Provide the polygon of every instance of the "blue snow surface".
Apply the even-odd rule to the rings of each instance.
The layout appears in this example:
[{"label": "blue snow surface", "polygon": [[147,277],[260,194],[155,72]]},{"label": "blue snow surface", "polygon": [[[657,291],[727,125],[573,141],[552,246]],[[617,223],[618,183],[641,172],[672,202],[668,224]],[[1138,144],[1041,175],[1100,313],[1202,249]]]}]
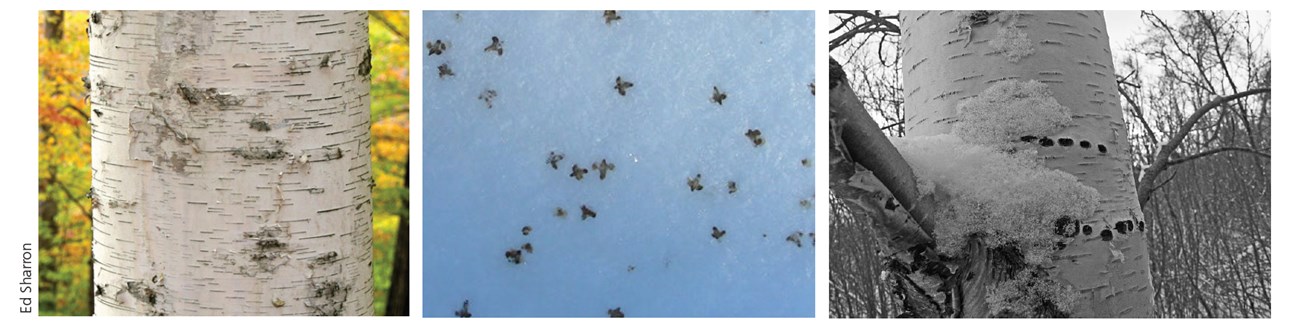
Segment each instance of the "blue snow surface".
[{"label": "blue snow surface", "polygon": [[[424,316],[452,318],[466,300],[472,317],[605,317],[615,307],[630,317],[754,316],[777,317],[814,317],[814,168],[814,98],[809,85],[815,77],[814,12],[618,12],[622,18],[607,25],[600,12],[424,12],[424,41],[450,44],[440,56],[424,51]],[[534,248],[517,265],[507,260],[506,252],[528,243]],[[602,160],[615,165],[603,181],[592,164]],[[503,54],[484,52],[495,35],[502,41]],[[621,97],[614,86],[619,76],[634,85]],[[745,134],[751,129],[759,130],[765,143],[756,147]],[[569,176],[574,164],[590,170],[581,181]],[[687,179],[701,174],[702,191],[691,191]],[[721,106],[712,101],[714,86],[728,95]],[[551,151],[564,156],[555,170],[547,162]],[[480,95],[489,89],[497,92],[490,109]],[[445,62],[455,75],[440,78],[438,66]],[[597,212],[597,218],[582,219],[583,204]],[[727,233],[719,239],[712,238],[714,226]],[[738,191],[729,194],[728,181],[736,181]],[[556,217],[556,208],[565,209],[567,216]],[[793,234],[802,246],[786,239]]]}]

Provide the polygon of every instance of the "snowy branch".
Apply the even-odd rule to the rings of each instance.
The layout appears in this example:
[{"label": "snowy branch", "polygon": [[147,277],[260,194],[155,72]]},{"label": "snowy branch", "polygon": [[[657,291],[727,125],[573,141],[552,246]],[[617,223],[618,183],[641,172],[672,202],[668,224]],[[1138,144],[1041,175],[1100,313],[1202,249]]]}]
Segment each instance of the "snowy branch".
[{"label": "snowy branch", "polygon": [[934,205],[932,196],[922,196],[917,187],[916,179],[911,168],[859,101],[847,81],[839,63],[831,58],[832,71],[831,75],[836,77],[832,84],[830,104],[833,118],[843,120],[841,138],[852,160],[873,172],[928,235],[933,233],[934,221],[927,218],[931,213]]}]

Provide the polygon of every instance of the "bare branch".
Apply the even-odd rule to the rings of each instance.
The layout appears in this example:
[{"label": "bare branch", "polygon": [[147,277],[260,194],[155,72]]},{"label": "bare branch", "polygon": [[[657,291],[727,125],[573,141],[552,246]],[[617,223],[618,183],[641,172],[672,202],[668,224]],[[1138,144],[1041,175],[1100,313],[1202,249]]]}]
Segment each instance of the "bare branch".
[{"label": "bare branch", "polygon": [[903,121],[899,120],[901,121],[898,121],[880,128],[881,130],[885,130],[899,125],[903,123]]},{"label": "bare branch", "polygon": [[1152,191],[1155,191],[1163,187],[1169,183],[1175,178],[1177,174],[1177,170],[1173,171],[1171,176],[1166,179],[1165,181],[1158,185],[1153,188]]},{"label": "bare branch", "polygon": [[[1152,22],[1152,25],[1158,25],[1159,29],[1165,32],[1169,38],[1175,49],[1185,57],[1190,59],[1197,68],[1197,72],[1205,84],[1193,83],[1188,84],[1201,87],[1212,92],[1214,91],[1208,87],[1213,84],[1209,78],[1205,73],[1206,69],[1202,57],[1190,54],[1179,41],[1179,36],[1175,34],[1174,28],[1170,26],[1162,19],[1157,15],[1148,11],[1142,11],[1141,16]],[[1166,56],[1166,60],[1170,59]]]},{"label": "bare branch", "polygon": [[1156,136],[1141,110],[1141,108],[1138,104],[1127,92],[1124,87],[1118,87],[1119,92],[1129,105],[1134,114],[1134,117],[1137,118],[1143,128],[1151,143],[1153,143],[1157,140]]},{"label": "bare branch", "polygon": [[1168,167],[1170,158],[1174,150],[1180,146],[1189,133],[1200,119],[1204,115],[1214,108],[1222,106],[1232,101],[1249,96],[1271,92],[1271,88],[1259,88],[1241,92],[1224,97],[1220,97],[1199,107],[1196,111],[1181,124],[1178,131],[1161,147],[1152,163],[1144,173],[1138,185],[1139,203],[1144,206],[1149,199],[1151,194],[1154,190],[1154,182],[1157,176]]},{"label": "bare branch", "polygon": [[862,34],[883,33],[896,35],[900,33],[900,29],[897,23],[898,15],[886,16],[881,15],[880,11],[852,10],[835,10],[830,12],[832,15],[848,15],[840,17],[841,21],[839,25],[832,29],[829,33],[835,33],[861,19],[862,22],[852,26],[842,34],[836,37],[830,41],[830,50],[833,50],[847,43],[855,37]]},{"label": "bare branch", "polygon": [[1173,159],[1168,162],[1167,166],[1172,166],[1200,158],[1227,151],[1237,151],[1249,153],[1269,158],[1271,158],[1270,154],[1252,149],[1239,147],[1223,147],[1204,151],[1187,157],[1177,159]]},{"label": "bare branch", "polygon": [[80,116],[83,120],[88,121],[90,119],[87,113],[83,111],[79,108],[71,105],[64,105],[63,108],[64,110],[68,110],[73,112]]},{"label": "bare branch", "polygon": [[369,16],[376,19],[378,21],[388,29],[389,31],[398,36],[405,42],[409,42],[408,36],[403,33],[391,22],[386,18],[379,14],[373,11],[369,11]]}]

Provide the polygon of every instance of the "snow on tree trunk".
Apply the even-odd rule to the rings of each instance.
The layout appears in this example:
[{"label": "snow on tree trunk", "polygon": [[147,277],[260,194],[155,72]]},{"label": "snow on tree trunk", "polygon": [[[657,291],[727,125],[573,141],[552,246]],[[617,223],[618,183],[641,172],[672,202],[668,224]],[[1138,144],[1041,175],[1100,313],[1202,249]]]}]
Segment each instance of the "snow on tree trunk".
[{"label": "snow on tree trunk", "polygon": [[99,315],[366,315],[372,313],[369,93],[370,55],[366,12],[105,11],[92,13],[90,26],[93,178],[95,309]]},{"label": "snow on tree trunk", "polygon": [[[1152,317],[1153,297],[1143,215],[1138,204],[1129,162],[1130,157],[1125,124],[1121,114],[1104,19],[1101,12],[1064,12],[914,11],[901,13],[904,89],[909,137],[962,132],[966,139],[1010,138],[1019,148],[1035,147],[1038,156],[1047,167],[1070,173],[1100,194],[1100,203],[1093,214],[1079,217],[1078,236],[1061,239],[1065,246],[1044,264],[1050,276],[1083,296],[1073,309],[1063,311],[1074,317]],[[969,130],[974,120],[960,121],[961,107],[973,107],[992,86],[1014,101],[1040,95],[1044,84],[1050,97],[1068,110],[1069,119],[1042,115],[1024,125],[998,130]],[[977,271],[969,277],[960,276],[964,317],[995,316],[990,308],[992,285],[1009,279],[1007,274],[998,274],[998,253],[975,243],[968,267]],[[1002,124],[1015,123],[1015,117],[995,116]],[[985,132],[1010,130],[1026,134]]]}]

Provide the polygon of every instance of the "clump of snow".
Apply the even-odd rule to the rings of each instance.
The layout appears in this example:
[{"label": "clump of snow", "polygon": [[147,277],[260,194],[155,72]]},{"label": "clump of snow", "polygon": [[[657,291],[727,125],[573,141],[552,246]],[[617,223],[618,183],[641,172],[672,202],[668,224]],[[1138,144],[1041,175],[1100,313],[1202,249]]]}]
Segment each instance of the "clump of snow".
[{"label": "clump of snow", "polygon": [[995,51],[1001,53],[1007,58],[1009,62],[1015,63],[1024,57],[1032,54],[1036,51],[1032,43],[1029,39],[1027,33],[1014,26],[1004,26],[998,30],[998,35],[991,40],[989,44]]},{"label": "clump of snow", "polygon": [[1052,97],[1050,90],[1045,84],[1032,80],[1027,81],[1005,80],[994,84],[976,96],[963,101],[957,107],[957,121],[952,132],[968,142],[983,144],[995,144],[1013,142],[1025,135],[1042,136],[1054,134],[1067,127],[1071,120],[1069,110]]},{"label": "clump of snow", "polygon": [[1049,315],[1040,315],[1046,310],[1044,305],[1051,303],[1056,310],[1062,312],[1069,312],[1083,297],[1067,285],[1059,282],[1048,276],[1035,274],[1030,268],[1019,272],[1014,279],[990,287],[985,297],[990,309],[990,314],[996,317],[1032,317]]},{"label": "clump of snow", "polygon": [[933,136],[915,136],[893,139],[901,154],[914,169],[922,195],[941,191],[950,198],[936,213],[935,239],[940,253],[957,256],[969,235],[981,236],[989,247],[1012,244],[1020,248],[1028,262],[1034,264],[1045,262],[1057,238],[1053,231],[1053,221],[1063,215],[1080,219],[1096,210],[1100,196],[1095,189],[1081,184],[1074,175],[1064,172],[1047,168],[1038,161],[1034,150],[1023,150],[1009,154],[994,147],[966,142],[954,135],[945,134]]}]

